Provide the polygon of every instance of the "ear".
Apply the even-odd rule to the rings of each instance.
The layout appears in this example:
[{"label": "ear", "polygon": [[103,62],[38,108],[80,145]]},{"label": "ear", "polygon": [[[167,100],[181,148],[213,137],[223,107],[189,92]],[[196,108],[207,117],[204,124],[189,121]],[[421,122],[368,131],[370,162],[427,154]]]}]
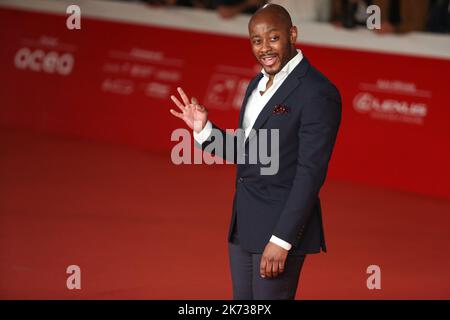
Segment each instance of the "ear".
[{"label": "ear", "polygon": [[290,29],[290,42],[291,44],[295,44],[297,40],[297,28],[296,26],[292,26]]}]

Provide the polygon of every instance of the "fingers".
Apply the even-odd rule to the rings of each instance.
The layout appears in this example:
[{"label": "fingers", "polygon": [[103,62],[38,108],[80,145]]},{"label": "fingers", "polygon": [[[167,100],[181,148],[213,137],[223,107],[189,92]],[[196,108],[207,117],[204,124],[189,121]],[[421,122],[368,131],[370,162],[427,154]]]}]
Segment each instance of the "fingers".
[{"label": "fingers", "polygon": [[172,95],[171,98],[171,99],[183,113],[185,111],[185,107],[176,97]]},{"label": "fingers", "polygon": [[278,261],[274,261],[272,264],[272,277],[274,277],[274,278],[278,276],[279,272],[279,263]]},{"label": "fingers", "polygon": [[267,257],[262,256],[260,264],[260,276],[263,278],[272,278],[272,268],[273,262],[266,258]]},{"label": "fingers", "polygon": [[176,96],[172,95],[170,98],[179,109],[182,113],[177,112],[174,110],[170,110],[171,114],[179,118],[184,120],[191,117],[196,111],[206,114],[207,112],[206,108],[200,105],[196,97],[192,97],[190,102],[182,88],[178,87],[177,90],[180,95],[183,102],[180,101]]},{"label": "fingers", "polygon": [[195,107],[196,110],[202,112],[206,110],[206,108],[204,106],[200,105],[197,99],[198,98],[192,97],[191,100],[191,104],[189,105]]},{"label": "fingers", "polygon": [[267,259],[267,261],[265,271],[265,276],[268,278],[272,278],[273,276],[272,272],[273,266],[273,261]]},{"label": "fingers", "polygon": [[283,273],[285,269],[285,261],[279,260],[272,260],[263,256],[261,259],[260,268],[260,276],[263,278],[273,278],[277,277]]},{"label": "fingers", "polygon": [[178,118],[183,119],[183,114],[175,111],[176,110],[170,109],[171,114]]},{"label": "fingers", "polygon": [[261,258],[260,267],[260,276],[263,278],[267,277],[266,276],[265,270],[266,270],[267,261],[264,256]]},{"label": "fingers", "polygon": [[199,105],[195,105],[196,110],[202,112],[206,110],[207,109],[203,106]]},{"label": "fingers", "polygon": [[183,101],[186,106],[190,104],[189,100],[187,96],[184,91],[183,91],[181,87],[178,87],[177,90],[179,93]]},{"label": "fingers", "polygon": [[285,261],[281,261],[277,264],[279,264],[279,269],[278,267],[279,274],[283,273],[285,269]]}]

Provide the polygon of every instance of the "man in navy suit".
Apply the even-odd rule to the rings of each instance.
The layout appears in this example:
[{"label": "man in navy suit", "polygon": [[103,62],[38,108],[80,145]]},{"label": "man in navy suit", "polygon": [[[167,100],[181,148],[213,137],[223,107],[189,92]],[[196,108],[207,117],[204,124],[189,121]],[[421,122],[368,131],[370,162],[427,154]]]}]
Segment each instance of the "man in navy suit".
[{"label": "man in navy suit", "polygon": [[[275,174],[267,175],[261,174],[264,165],[259,157],[257,162],[242,161],[237,164],[236,188],[228,239],[234,299],[294,299],[302,266],[306,255],[326,251],[319,194],[320,189],[324,182],[341,119],[341,100],[339,92],[331,82],[308,62],[300,50],[296,50],[297,29],[292,23],[288,12],[279,5],[269,4],[257,11],[249,21],[249,34],[253,53],[262,67],[261,73],[251,80],[247,89],[239,117],[239,126],[244,132],[243,142],[236,135],[232,136],[235,147],[232,155],[238,154],[239,145],[244,150],[241,157],[245,160],[252,155],[251,140],[260,138],[265,128],[269,132],[276,132],[277,139],[279,168]],[[196,143],[204,148],[215,141],[218,131],[223,141],[231,136],[209,121],[207,111],[195,98],[189,99],[182,89],[178,88],[182,102],[174,96],[170,97],[182,112],[171,110],[173,115],[183,120],[193,130]],[[222,148],[214,153],[230,161],[229,149]],[[230,160],[237,160],[235,155]]]}]

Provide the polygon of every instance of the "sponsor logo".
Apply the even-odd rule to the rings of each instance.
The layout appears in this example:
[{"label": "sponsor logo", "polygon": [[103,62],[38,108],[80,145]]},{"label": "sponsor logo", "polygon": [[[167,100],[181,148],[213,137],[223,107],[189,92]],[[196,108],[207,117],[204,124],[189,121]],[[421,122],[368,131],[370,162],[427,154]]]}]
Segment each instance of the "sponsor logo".
[{"label": "sponsor logo", "polygon": [[125,95],[129,95],[133,93],[134,91],[134,85],[132,81],[125,79],[116,79],[106,78],[102,83],[102,90],[105,92],[109,92],[117,94]]},{"label": "sponsor logo", "polygon": [[18,50],[14,58],[14,63],[17,68],[23,70],[29,70],[37,72],[42,72],[67,76],[72,72],[74,65],[74,58],[72,54],[68,53],[64,53],[60,54],[54,51],[47,52],[41,49],[32,50],[26,47],[25,47]]},{"label": "sponsor logo", "polygon": [[417,124],[423,124],[425,118],[428,112],[428,106],[424,103],[410,102],[388,98],[384,99],[377,97],[371,93],[363,92],[356,95],[353,101],[353,107],[357,112],[370,115],[372,117],[380,119]]}]

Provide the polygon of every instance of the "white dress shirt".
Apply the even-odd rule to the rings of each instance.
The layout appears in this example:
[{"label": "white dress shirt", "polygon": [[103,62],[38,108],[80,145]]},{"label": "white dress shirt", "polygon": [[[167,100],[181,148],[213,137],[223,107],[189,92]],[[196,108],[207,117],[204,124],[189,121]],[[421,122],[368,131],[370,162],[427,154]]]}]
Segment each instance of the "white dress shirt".
[{"label": "white dress shirt", "polygon": [[[301,50],[297,50],[297,54],[275,75],[272,85],[266,91],[266,86],[269,80],[269,76],[263,68],[261,72],[263,75],[258,84],[251,94],[247,102],[243,119],[242,127],[245,131],[245,137],[248,137],[258,116],[264,107],[283,83],[286,78],[301,61],[303,57]],[[199,133],[193,132],[194,138],[200,145],[207,140],[211,134],[212,130],[212,123],[208,120],[204,128]],[[291,244],[273,235],[272,236],[270,241],[282,247],[287,250],[290,250],[292,246]],[[265,92],[262,94],[259,92]]]}]

